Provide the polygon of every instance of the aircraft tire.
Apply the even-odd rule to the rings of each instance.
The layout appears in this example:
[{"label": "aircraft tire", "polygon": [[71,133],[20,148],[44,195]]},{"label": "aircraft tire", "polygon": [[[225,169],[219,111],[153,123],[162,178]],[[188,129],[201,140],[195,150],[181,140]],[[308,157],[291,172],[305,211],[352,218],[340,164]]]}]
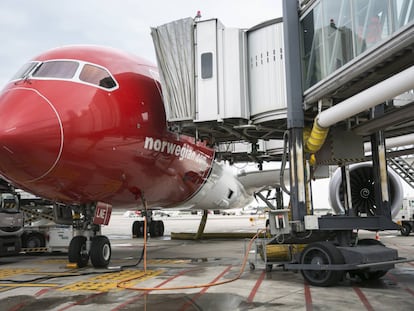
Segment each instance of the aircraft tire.
[{"label": "aircraft tire", "polygon": [[138,238],[143,237],[144,226],[144,222],[142,221],[134,221],[132,227],[132,235],[133,237]]},{"label": "aircraft tire", "polygon": [[154,221],[154,220],[150,222],[149,227],[149,233],[151,237],[156,237],[158,236],[157,227],[157,221]]},{"label": "aircraft tire", "polygon": [[155,229],[157,236],[164,236],[164,229],[165,231],[164,222],[161,220],[157,220],[155,223]]},{"label": "aircraft tire", "polygon": [[95,236],[92,240],[90,252],[90,257],[92,265],[96,268],[104,268],[108,266],[110,261],[111,255],[111,247],[109,239],[105,236],[99,235],[101,236]]},{"label": "aircraft tire", "polygon": [[[344,264],[344,259],[342,253],[330,242],[325,241],[323,242],[317,242],[309,244],[302,252],[300,260],[301,264],[319,264],[323,265],[336,264]],[[302,275],[309,284],[323,287],[336,285],[344,276],[344,271],[338,270],[301,270]]]},{"label": "aircraft tire", "polygon": [[159,220],[153,220],[150,225],[150,230],[149,228],[150,236],[153,237],[159,237],[164,235],[164,231],[165,229],[163,221]]},{"label": "aircraft tire", "polygon": [[75,263],[77,264],[79,268],[85,267],[88,263],[89,257],[89,255],[86,249],[86,237],[82,236],[77,236],[73,237],[69,245],[68,254],[68,259],[70,263]]}]

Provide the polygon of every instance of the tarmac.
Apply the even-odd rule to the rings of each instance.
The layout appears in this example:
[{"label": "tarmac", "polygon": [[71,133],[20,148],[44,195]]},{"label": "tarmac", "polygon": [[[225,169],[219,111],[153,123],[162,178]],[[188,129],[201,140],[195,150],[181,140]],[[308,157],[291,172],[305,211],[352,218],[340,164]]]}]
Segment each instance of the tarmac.
[{"label": "tarmac", "polygon": [[[95,269],[90,266],[80,269],[67,268],[67,253],[21,254],[17,256],[0,258],[0,310],[10,311],[27,310],[153,310],[161,311],[226,310],[400,310],[414,310],[414,262],[399,263],[381,279],[373,281],[363,281],[347,278],[334,287],[318,287],[307,285],[300,272],[287,271],[273,263],[271,272],[260,257],[250,253],[243,268],[244,256],[248,243],[248,239],[213,239],[197,241],[187,240],[170,240],[171,232],[196,232],[200,216],[178,216],[163,218],[167,234],[161,238],[148,238],[146,259],[139,262],[143,247],[143,239],[132,239],[131,224],[136,219],[127,217],[120,213],[114,213],[109,226],[103,229],[103,233],[110,238],[112,247],[111,263],[109,269]],[[265,219],[256,215],[238,216],[226,216],[210,215],[205,232],[256,232],[264,227]],[[414,258],[414,235],[404,237],[397,231],[384,231],[379,234],[382,243],[398,250],[401,257]],[[365,231],[360,236],[374,238],[376,233]]]}]

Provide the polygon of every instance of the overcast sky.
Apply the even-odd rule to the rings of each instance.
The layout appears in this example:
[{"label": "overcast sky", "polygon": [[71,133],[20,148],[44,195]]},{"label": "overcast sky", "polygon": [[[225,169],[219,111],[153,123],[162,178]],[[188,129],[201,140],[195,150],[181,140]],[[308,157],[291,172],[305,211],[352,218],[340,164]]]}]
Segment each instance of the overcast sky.
[{"label": "overcast sky", "polygon": [[218,18],[227,27],[248,28],[262,22],[282,15],[282,0],[137,0],[73,0],[69,1],[49,0],[2,0],[0,4],[0,38],[1,42],[0,55],[0,90],[5,84],[25,62],[42,52],[58,46],[74,44],[95,44],[115,47],[130,52],[148,59],[155,63],[155,55],[150,34],[150,28],[175,20],[187,17],[194,17],[199,9],[203,19]]}]

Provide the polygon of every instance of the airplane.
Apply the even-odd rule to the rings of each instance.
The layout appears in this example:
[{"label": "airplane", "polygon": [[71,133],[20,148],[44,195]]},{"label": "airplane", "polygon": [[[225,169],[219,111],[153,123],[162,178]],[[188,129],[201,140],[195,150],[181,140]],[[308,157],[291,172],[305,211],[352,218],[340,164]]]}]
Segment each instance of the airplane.
[{"label": "airplane", "polygon": [[[266,174],[267,182],[252,175],[254,180],[244,177],[249,187],[245,188],[232,173],[216,160],[214,149],[205,142],[169,131],[167,124],[157,69],[154,65],[143,59],[112,48],[96,46],[64,46],[44,52],[25,64],[0,92],[0,174],[16,187],[51,201],[58,207],[68,210],[76,233],[70,243],[68,253],[69,261],[83,268],[90,261],[94,267],[108,267],[111,255],[111,247],[109,239],[101,234],[100,226],[108,224],[112,208],[146,210],[149,223],[149,233],[153,236],[163,235],[164,227],[162,221],[152,221],[151,209],[188,208],[199,210],[227,209],[247,205],[252,198],[250,189],[261,186],[277,179],[277,173]],[[143,222],[134,223],[136,233],[143,232]]]}]

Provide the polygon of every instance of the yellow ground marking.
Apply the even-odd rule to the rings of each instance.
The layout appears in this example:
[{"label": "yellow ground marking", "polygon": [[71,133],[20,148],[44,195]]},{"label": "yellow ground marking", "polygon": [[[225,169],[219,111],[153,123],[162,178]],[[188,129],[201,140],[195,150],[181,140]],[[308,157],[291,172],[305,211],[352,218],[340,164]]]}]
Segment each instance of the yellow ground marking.
[{"label": "yellow ground marking", "polygon": [[191,263],[191,259],[152,259],[147,261],[148,264],[180,264]]},{"label": "yellow ground marking", "polygon": [[66,259],[61,259],[55,258],[57,259],[48,259],[39,261],[39,264],[67,264],[68,262],[68,260]]},{"label": "yellow ground marking", "polygon": [[20,274],[24,274],[36,271],[36,269],[0,269],[0,282],[2,278],[3,279],[8,278],[11,276],[19,275]]},{"label": "yellow ground marking", "polygon": [[15,287],[55,287],[59,286],[59,284],[47,283],[0,283],[0,287],[4,287],[8,288]]},{"label": "yellow ground marking", "polygon": [[60,288],[58,290],[84,291],[95,291],[104,292],[112,290],[117,290],[117,284],[128,279],[135,278],[130,282],[125,283],[129,286],[132,286],[139,282],[149,279],[158,275],[162,273],[162,270],[149,270],[145,273],[144,271],[140,270],[123,270],[123,271],[111,273],[107,273],[90,278],[88,280],[76,282]]}]

